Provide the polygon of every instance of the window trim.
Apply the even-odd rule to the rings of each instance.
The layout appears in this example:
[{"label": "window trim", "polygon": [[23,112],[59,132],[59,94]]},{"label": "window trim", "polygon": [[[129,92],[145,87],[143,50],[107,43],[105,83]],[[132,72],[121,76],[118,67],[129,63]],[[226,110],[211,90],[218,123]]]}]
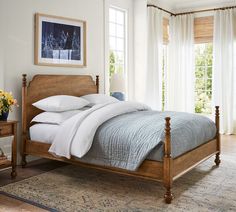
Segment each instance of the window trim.
[{"label": "window trim", "polygon": [[[119,65],[122,64],[124,68],[124,75],[126,80],[126,84],[127,84],[128,68],[128,10],[123,8],[118,7],[113,5],[109,5],[108,12],[108,27],[109,25],[111,23],[122,26],[124,26],[124,36],[123,38],[118,36],[111,36],[110,34],[109,27],[108,30],[108,38],[109,40],[108,45],[109,43],[108,48],[109,52],[108,55],[110,58],[110,49],[111,51],[110,44],[110,38],[112,37],[117,38],[125,40],[124,41],[123,51],[119,50],[114,50],[114,52],[122,52],[124,55],[124,63],[115,63],[115,65]],[[110,21],[109,12],[110,14],[110,9],[115,9],[113,10],[119,11],[123,13],[124,13],[124,22],[123,24],[115,23]],[[110,75],[110,71],[108,68],[108,76]],[[110,61],[109,64],[110,66]]]}]

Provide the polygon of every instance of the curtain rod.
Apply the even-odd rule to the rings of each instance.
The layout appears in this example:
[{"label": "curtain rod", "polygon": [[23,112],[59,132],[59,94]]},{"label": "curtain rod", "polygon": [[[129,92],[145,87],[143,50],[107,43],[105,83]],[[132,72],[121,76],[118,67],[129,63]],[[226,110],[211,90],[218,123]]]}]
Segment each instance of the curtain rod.
[{"label": "curtain rod", "polygon": [[170,14],[171,15],[175,16],[189,14],[198,13],[205,12],[214,11],[221,10],[232,9],[236,8],[236,6],[231,6],[218,8],[206,9],[193,11],[180,13],[173,13],[169,11],[159,7],[155,5],[147,5],[147,7],[152,7],[157,8],[161,10]]},{"label": "curtain rod", "polygon": [[165,12],[170,14],[171,15],[177,15],[169,11],[155,5],[148,4],[147,7],[153,7],[161,10]]}]

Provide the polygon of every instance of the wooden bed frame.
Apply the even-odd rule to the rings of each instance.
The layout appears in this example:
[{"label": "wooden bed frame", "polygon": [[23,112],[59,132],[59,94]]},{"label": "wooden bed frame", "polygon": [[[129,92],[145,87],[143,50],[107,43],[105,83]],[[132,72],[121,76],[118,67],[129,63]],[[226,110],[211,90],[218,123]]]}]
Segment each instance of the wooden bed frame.
[{"label": "wooden bed frame", "polygon": [[173,196],[171,190],[173,181],[192,169],[205,160],[214,155],[216,155],[215,162],[218,167],[220,163],[220,146],[219,123],[219,107],[216,105],[215,118],[215,122],[217,130],[215,138],[200,146],[176,158],[172,158],[171,153],[171,138],[170,117],[165,117],[165,130],[164,153],[164,157],[162,162],[147,160],[144,161],[137,171],[130,171],[122,169],[88,164],[79,161],[74,158],[70,159],[55,157],[47,152],[51,144],[47,144],[30,140],[29,133],[29,128],[31,125],[30,121],[38,114],[43,111],[41,111],[33,106],[32,103],[44,98],[54,95],[69,95],[80,96],[99,92],[99,77],[96,75],[96,82],[94,82],[91,76],[83,75],[35,75],[28,86],[27,83],[26,74],[23,74],[22,87],[22,166],[26,167],[26,155],[32,155],[44,158],[61,161],[73,164],[77,164],[83,166],[125,175],[134,176],[146,179],[163,182],[166,189],[166,192],[164,196],[166,203],[171,203]]}]

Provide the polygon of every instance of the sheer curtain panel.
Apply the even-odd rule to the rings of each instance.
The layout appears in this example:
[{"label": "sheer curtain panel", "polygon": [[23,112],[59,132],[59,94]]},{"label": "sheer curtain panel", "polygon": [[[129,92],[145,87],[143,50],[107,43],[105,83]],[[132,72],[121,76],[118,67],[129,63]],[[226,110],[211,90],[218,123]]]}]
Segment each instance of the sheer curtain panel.
[{"label": "sheer curtain panel", "polygon": [[236,34],[235,30],[236,20],[235,22],[236,14],[236,9],[228,9],[226,10],[220,10],[215,12],[214,17],[214,32],[213,55],[213,99],[214,104],[220,106],[221,118],[221,133],[230,134],[236,133],[235,125],[236,119],[236,48],[235,44]]},{"label": "sheer curtain panel", "polygon": [[194,49],[194,19],[193,14],[185,15],[171,16],[170,21],[170,38],[168,59],[167,82],[167,96],[166,109],[171,110],[187,112],[194,112]]},{"label": "sheer curtain panel", "polygon": [[156,8],[150,7],[148,7],[148,24],[147,57],[147,63],[146,82],[145,103],[152,107],[152,108],[157,110],[161,110],[162,100],[162,60],[163,54],[162,56],[163,34],[163,15],[162,11]]}]

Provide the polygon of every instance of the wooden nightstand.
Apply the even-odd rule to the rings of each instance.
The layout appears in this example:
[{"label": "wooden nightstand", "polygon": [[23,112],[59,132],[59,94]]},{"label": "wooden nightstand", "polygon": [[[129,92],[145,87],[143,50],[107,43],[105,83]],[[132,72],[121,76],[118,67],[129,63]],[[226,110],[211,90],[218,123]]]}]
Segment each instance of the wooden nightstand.
[{"label": "wooden nightstand", "polygon": [[13,136],[12,145],[12,154],[11,161],[6,159],[7,160],[1,161],[0,162],[0,169],[5,168],[12,166],[12,170],[11,175],[12,178],[15,178],[17,174],[16,171],[17,152],[17,121],[0,121],[0,138],[4,137]]}]

